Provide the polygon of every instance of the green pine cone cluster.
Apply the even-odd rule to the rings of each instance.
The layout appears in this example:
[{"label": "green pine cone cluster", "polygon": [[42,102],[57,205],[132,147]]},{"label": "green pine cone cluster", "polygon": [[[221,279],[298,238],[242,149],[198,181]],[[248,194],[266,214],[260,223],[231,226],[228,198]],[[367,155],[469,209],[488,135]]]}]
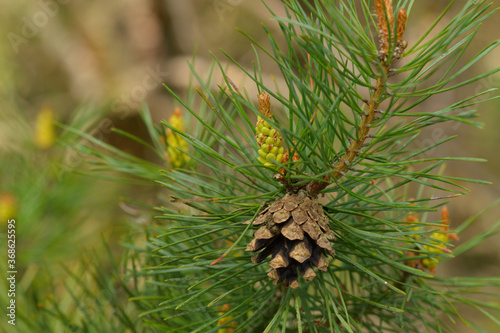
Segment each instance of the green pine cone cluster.
[{"label": "green pine cone cluster", "polygon": [[[274,128],[262,117],[257,116],[256,137],[259,149],[258,150],[259,155],[257,159],[259,162],[268,167],[277,168],[277,164],[281,164],[283,160],[284,149],[282,146],[283,139],[280,132]],[[263,92],[259,97],[260,111],[265,118],[271,118],[270,105],[270,98],[267,93]]]},{"label": "green pine cone cluster", "polygon": [[431,258],[426,258],[422,259],[422,265],[428,269],[432,271],[437,267],[439,260],[439,254],[446,252],[451,252],[439,244],[448,243],[450,238],[448,234],[444,233],[436,233],[431,234],[432,239],[437,241],[434,246],[423,245],[423,247],[428,253],[432,253],[438,256]]},{"label": "green pine cone cluster", "polygon": [[[449,213],[448,208],[444,206],[441,212],[442,226],[439,228],[441,232],[435,232],[430,235],[431,245],[423,244],[422,246],[428,254],[432,255],[417,261],[408,261],[407,264],[413,267],[425,268],[434,273],[441,257],[440,254],[451,253],[452,251],[444,246],[452,240],[459,240],[458,236],[454,233],[448,233],[449,223]],[[419,221],[417,214],[413,214],[405,218],[407,222],[413,224]],[[421,239],[420,235],[416,234],[411,237],[417,241]],[[419,255],[412,251],[408,253],[411,256]],[[412,230],[419,231],[421,227],[413,227]]]}]

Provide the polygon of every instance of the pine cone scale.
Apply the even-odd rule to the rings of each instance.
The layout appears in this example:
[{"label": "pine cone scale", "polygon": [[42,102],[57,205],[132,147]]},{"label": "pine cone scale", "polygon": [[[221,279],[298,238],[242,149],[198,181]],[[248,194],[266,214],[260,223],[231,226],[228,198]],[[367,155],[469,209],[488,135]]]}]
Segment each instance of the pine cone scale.
[{"label": "pine cone scale", "polygon": [[254,240],[252,240],[252,242],[247,245],[246,251],[258,251],[263,248],[268,246],[268,245],[272,243],[273,239],[260,239],[254,238]]},{"label": "pine cone scale", "polygon": [[323,232],[328,233],[329,230],[330,232],[328,219],[324,218],[319,218],[317,222],[319,226],[320,226],[323,231]]},{"label": "pine cone scale", "polygon": [[292,212],[292,217],[295,222],[296,223],[300,225],[307,221],[308,217],[307,213],[302,208],[298,208]]},{"label": "pine cone scale", "polygon": [[289,257],[287,252],[286,249],[280,249],[280,250],[276,255],[270,262],[270,265],[271,267],[276,269],[277,268],[287,267],[289,264]]},{"label": "pine cone scale", "polygon": [[282,237],[277,237],[272,239],[268,240],[263,251],[252,257],[252,262],[256,264],[261,262],[269,256],[271,255],[275,255],[283,246],[283,241]]},{"label": "pine cone scale", "polygon": [[288,195],[282,200],[285,201],[285,202],[283,206],[284,209],[288,211],[292,211],[297,207],[300,202],[301,201],[297,200],[297,197]]},{"label": "pine cone scale", "polygon": [[309,265],[305,270],[303,274],[302,275],[305,280],[309,282],[313,280],[316,276],[316,274],[311,266]]},{"label": "pine cone scale", "polygon": [[295,243],[291,251],[290,252],[290,257],[301,263],[310,258],[312,254],[312,247],[309,242],[297,242],[299,243]]},{"label": "pine cone scale", "polygon": [[274,213],[282,209],[283,205],[283,204],[282,200],[278,198],[270,207],[269,205],[269,211],[270,213]]},{"label": "pine cone scale", "polygon": [[308,214],[311,219],[316,222],[319,220],[319,216],[317,210],[316,212],[314,205],[311,210],[310,208],[308,211]]},{"label": "pine cone scale", "polygon": [[272,221],[272,218],[270,214],[265,214],[267,215],[260,215],[254,220],[253,225],[260,225],[265,223],[269,221]]},{"label": "pine cone scale", "polygon": [[318,240],[320,236],[322,233],[318,225],[318,224],[311,220],[309,220],[302,225],[302,229],[314,240]]},{"label": "pine cone scale", "polygon": [[287,239],[291,240],[295,240],[300,239],[300,240],[304,239],[304,234],[302,229],[299,225],[294,222],[294,219],[289,219],[287,223],[285,224],[281,230],[281,232]]},{"label": "pine cone scale", "polygon": [[275,223],[283,223],[287,221],[291,215],[290,212],[283,209],[282,209],[273,214],[273,218]]},{"label": "pine cone scale", "polygon": [[262,226],[254,233],[254,237],[258,239],[269,239],[273,237],[274,236],[270,229],[266,226]]},{"label": "pine cone scale", "polygon": [[330,242],[325,235],[321,235],[318,239],[317,241],[317,245],[326,250],[333,256],[335,255],[335,252],[332,247]]}]

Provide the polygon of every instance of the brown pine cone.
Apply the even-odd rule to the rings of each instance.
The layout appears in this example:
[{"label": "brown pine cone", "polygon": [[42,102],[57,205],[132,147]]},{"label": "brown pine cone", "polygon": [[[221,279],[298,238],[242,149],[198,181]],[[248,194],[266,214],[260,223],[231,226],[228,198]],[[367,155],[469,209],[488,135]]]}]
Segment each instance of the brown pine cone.
[{"label": "brown pine cone", "polygon": [[[275,202],[262,211],[254,220],[253,225],[260,226],[254,233],[254,238],[247,246],[246,251],[254,251],[264,250],[252,257],[252,262],[256,264],[261,262],[271,254],[270,265],[273,269],[267,274],[270,278],[276,280],[275,284],[282,282],[287,286],[294,288],[298,287],[298,276],[299,272],[306,281],[311,281],[316,276],[313,266],[322,271],[327,271],[328,263],[325,257],[325,249],[333,258],[335,253],[329,241],[335,241],[335,236],[329,227],[329,220],[316,200],[310,198],[301,190],[298,194],[287,194],[282,198],[276,198]],[[251,223],[247,220],[246,224]]]}]

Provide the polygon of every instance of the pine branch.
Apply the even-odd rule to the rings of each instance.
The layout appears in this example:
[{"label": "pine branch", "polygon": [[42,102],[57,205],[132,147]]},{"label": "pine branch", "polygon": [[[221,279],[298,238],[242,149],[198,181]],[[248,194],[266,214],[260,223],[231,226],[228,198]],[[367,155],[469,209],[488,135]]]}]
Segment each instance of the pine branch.
[{"label": "pine branch", "polygon": [[[357,138],[351,141],[349,146],[341,157],[335,163],[333,169],[333,178],[336,180],[345,174],[348,169],[352,169],[351,165],[362,150],[367,144],[366,141],[371,137],[369,134],[371,126],[383,111],[378,108],[385,98],[387,79],[394,70],[391,67],[393,61],[400,58],[402,53],[408,44],[403,38],[407,20],[406,13],[403,7],[399,10],[396,31],[396,45],[393,57],[388,57],[387,53],[390,51],[389,35],[394,25],[394,18],[392,5],[392,1],[387,1],[377,0],[375,4],[378,20],[378,30],[380,42],[380,67],[381,73],[377,79],[369,101],[363,101],[366,105],[366,111],[362,118],[361,123],[357,131]],[[327,175],[321,183],[314,181],[307,185],[307,190],[310,196],[314,197],[327,186],[331,176]]]},{"label": "pine branch", "polygon": [[[447,86],[499,44],[493,42],[463,66],[459,66],[478,25],[491,14],[479,3],[468,2],[441,32],[432,33],[433,26],[413,45],[403,40],[407,19],[405,8],[409,10],[414,3],[385,0],[357,3],[347,0],[337,2],[285,0],[286,17],[276,17],[285,43],[279,43],[268,29],[270,50],[253,41],[279,68],[288,90],[276,91],[263,83],[258,51],[254,68],[250,71],[227,54],[228,58],[255,83],[260,93],[260,106],[231,81],[217,57],[213,58],[226,84],[218,91],[193,71],[205,110],[201,115],[197,104],[183,100],[167,87],[191,120],[194,130],[184,129],[170,121],[162,123],[155,135],[158,157],[164,154],[161,137],[181,154],[188,163],[177,168],[149,174],[172,196],[158,210],[158,224],[146,227],[147,245],[141,251],[143,266],[133,268],[131,275],[149,279],[149,287],[132,298],[147,308],[141,316],[154,330],[174,332],[273,332],[289,330],[324,332],[399,332],[402,328],[409,332],[449,330],[440,315],[461,318],[454,305],[467,304],[490,316],[488,310],[499,308],[493,303],[476,301],[464,296],[468,286],[476,286],[474,281],[433,278],[439,262],[453,259],[454,228],[461,232],[471,221],[460,227],[445,214],[444,201],[467,192],[464,182],[486,183],[461,176],[454,178],[443,173],[446,161],[477,162],[481,159],[426,157],[421,154],[454,138],[443,138],[421,150],[413,146],[423,128],[454,120],[480,127],[473,110],[463,110],[489,98],[482,92],[439,110],[419,111],[414,109],[433,96],[495,73],[497,69]],[[110,165],[145,178],[148,169],[155,166],[116,152],[116,158],[98,155]],[[498,224],[456,250],[456,255],[475,246],[498,233]],[[402,72],[401,81],[389,83],[389,77]],[[394,65],[403,57],[408,60],[396,71]],[[493,289],[498,287],[497,281],[484,279]],[[415,199],[408,198],[408,192],[416,193]],[[442,210],[441,220],[433,215]]]}]

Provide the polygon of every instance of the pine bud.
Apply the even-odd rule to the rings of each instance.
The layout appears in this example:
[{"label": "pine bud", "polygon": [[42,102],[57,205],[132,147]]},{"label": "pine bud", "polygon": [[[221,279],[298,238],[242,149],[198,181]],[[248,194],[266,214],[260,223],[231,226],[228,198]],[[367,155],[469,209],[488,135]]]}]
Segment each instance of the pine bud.
[{"label": "pine bud", "polygon": [[[292,161],[295,162],[297,162],[300,158],[298,154],[298,153],[293,151],[293,148],[290,148],[285,151],[284,152],[282,156],[282,163],[284,164],[288,162],[289,162],[289,156],[292,152],[293,154]],[[283,167],[280,171],[282,174],[285,173],[285,169]],[[294,143],[296,143],[295,140]]]},{"label": "pine bud", "polygon": [[[398,21],[397,36],[398,44],[402,42],[406,42],[403,40],[404,33],[406,28],[407,16],[406,10],[404,8],[400,8],[398,14]],[[406,45],[402,45],[404,49],[405,48],[407,44],[407,42]]]},{"label": "pine bud", "polygon": [[[449,215],[447,207],[444,207],[441,214],[442,225],[440,228],[440,232],[435,232],[430,235],[431,245],[422,245],[423,249],[430,255],[428,258],[417,260],[409,259],[404,263],[408,266],[421,269],[425,268],[434,273],[442,253],[451,253],[451,250],[447,249],[444,244],[449,242],[449,239],[458,240],[458,236],[453,233],[447,233],[449,222]],[[418,217],[416,214],[412,214],[406,217],[406,223],[411,224],[418,223]],[[410,258],[421,255],[420,253],[413,251],[407,251],[406,255]],[[419,234],[410,235],[414,240],[419,241],[421,238]],[[411,228],[412,230],[419,231],[421,227],[416,226]]]},{"label": "pine bud", "polygon": [[[174,168],[180,168],[186,165],[190,158],[187,154],[178,149],[181,149],[187,152],[188,144],[184,138],[183,138],[177,133],[171,130],[168,130],[166,135],[167,147],[167,152],[169,159],[170,165]],[[180,108],[176,108],[173,115],[169,118],[168,122],[172,125],[172,127],[183,133],[186,130],[182,113]]]},{"label": "pine bud", "polygon": [[391,27],[393,23],[393,15],[392,0],[375,0],[375,7],[377,15],[378,21],[379,36],[380,42],[380,52],[388,52],[389,38],[388,26]]},{"label": "pine bud", "polygon": [[[411,225],[415,224],[419,222],[419,219],[417,214],[411,213],[410,215],[406,216],[405,220],[406,224]],[[421,265],[420,261],[412,260],[414,259],[410,259],[405,262],[407,266],[415,268],[421,266]],[[406,253],[407,257],[411,258],[417,256],[417,255],[418,254],[413,251],[406,251]],[[410,237],[417,241],[421,238],[419,234],[411,234]],[[410,229],[414,231],[419,231],[421,227],[417,226],[411,227]],[[410,246],[412,246],[414,243],[407,242],[405,245]]]},{"label": "pine bud", "polygon": [[[413,213],[407,216],[406,215],[405,222],[409,225],[414,224],[419,222],[419,219],[417,214],[416,214]],[[418,240],[420,239],[420,235],[418,234],[412,234],[411,237],[416,240]],[[421,230],[419,226],[415,226],[409,229],[417,231]]]},{"label": "pine bud", "polygon": [[[387,59],[387,53],[390,49],[389,44],[389,36],[394,26],[394,13],[392,0],[376,0],[375,3],[376,14],[378,19],[378,24],[377,24],[379,39],[379,48],[381,59],[385,62]],[[406,27],[407,19],[407,14],[405,8],[399,8],[397,15],[397,22],[395,43],[396,48],[394,52],[394,55],[396,59],[402,55],[408,44],[403,38]]]},{"label": "pine bud", "polygon": [[42,149],[47,149],[51,147],[55,142],[55,125],[54,127],[55,119],[53,110],[47,108],[43,108],[39,113],[36,120],[35,126],[34,139],[36,146]]},{"label": "pine bud", "polygon": [[[237,327],[237,323],[233,321],[234,316],[230,315],[226,315],[218,320],[218,326],[221,326],[227,323],[230,323],[223,328],[218,329],[217,333],[230,333],[234,332],[236,327]],[[230,310],[231,308],[229,304],[224,304],[223,306],[219,308],[220,313],[219,311],[218,316],[223,316],[226,312]]]},{"label": "pine bud", "polygon": [[15,217],[17,213],[17,201],[15,197],[10,193],[4,193],[0,195],[0,223],[7,223],[8,220]]},{"label": "pine bud", "polygon": [[[448,243],[450,239],[458,240],[458,236],[454,233],[435,232],[429,237],[436,241],[432,246],[428,245],[424,245],[423,248],[429,253],[438,254],[430,258],[431,257],[422,259],[422,265],[426,268],[434,272],[437,265],[439,261],[439,254],[447,253],[451,253],[451,251],[445,247],[443,243]],[[442,221],[443,219],[442,226],[439,231],[447,231],[449,226],[449,215],[448,208],[445,206],[442,211],[441,216]]]},{"label": "pine bud", "polygon": [[256,139],[259,147],[257,160],[264,165],[276,169],[278,164],[282,164],[284,150],[282,144],[283,139],[280,132],[269,124],[265,119],[270,119],[272,115],[270,107],[270,96],[264,92],[259,95],[259,109],[264,118],[260,116],[257,117],[257,123],[255,128],[256,132]]}]

